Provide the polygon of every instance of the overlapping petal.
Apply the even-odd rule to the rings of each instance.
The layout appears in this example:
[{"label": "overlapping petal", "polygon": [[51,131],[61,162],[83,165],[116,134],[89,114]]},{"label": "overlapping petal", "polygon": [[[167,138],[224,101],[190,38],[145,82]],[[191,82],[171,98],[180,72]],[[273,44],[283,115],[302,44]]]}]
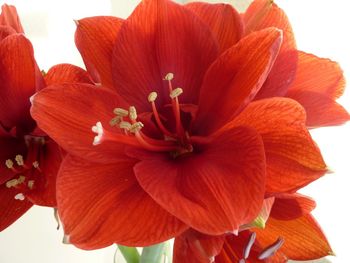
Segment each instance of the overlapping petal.
[{"label": "overlapping petal", "polygon": [[169,103],[169,93],[168,84],[163,79],[168,72],[174,73],[173,86],[183,88],[184,92],[181,97],[181,103],[196,103],[204,74],[206,70],[216,57],[218,53],[218,45],[208,27],[199,18],[186,8],[173,2],[164,0],[145,0],[140,3],[132,14],[123,24],[118,35],[114,49],[112,66],[114,85],[122,97],[137,108],[140,112],[149,111],[150,107],[147,98],[150,92],[154,91],[158,93],[157,103],[164,105]]},{"label": "overlapping petal", "polygon": [[144,190],[164,208],[193,228],[203,233],[217,235],[236,230],[243,224],[252,221],[259,212],[263,201],[265,180],[265,157],[261,140],[254,130],[242,126],[234,129],[223,132],[208,142],[199,140],[193,155],[186,156],[174,160],[170,156],[162,154],[149,154],[141,157],[142,161],[137,164],[134,169],[137,179]]},{"label": "overlapping petal", "polygon": [[10,5],[5,4],[1,6],[2,11],[0,15],[0,25],[4,25],[12,27],[17,33],[23,33],[24,31],[19,18],[17,11],[15,7]]},{"label": "overlapping petal", "polygon": [[72,243],[81,248],[88,249],[94,249],[107,246],[116,243],[131,246],[143,246],[161,242],[181,233],[187,228],[183,223],[160,207],[139,185],[133,172],[134,161],[130,159],[124,162],[108,164],[99,164],[68,156],[63,163],[58,178],[58,190],[57,194],[58,202],[58,210],[66,233]]},{"label": "overlapping petal", "polygon": [[123,20],[119,18],[107,16],[102,16],[98,17],[91,17],[82,19],[76,22],[77,24],[77,29],[75,35],[75,42],[77,47],[80,52],[88,71],[94,79],[95,83],[100,83],[107,87],[112,87],[112,54],[115,40],[123,22]]},{"label": "overlapping petal", "polygon": [[281,42],[281,32],[273,28],[269,28],[249,35],[243,39],[236,45],[232,47],[222,54],[211,66],[208,70],[203,81],[203,85],[200,96],[198,112],[194,125],[195,132],[201,134],[209,134],[224,125],[241,112],[253,99],[263,84],[271,68],[278,53]]}]

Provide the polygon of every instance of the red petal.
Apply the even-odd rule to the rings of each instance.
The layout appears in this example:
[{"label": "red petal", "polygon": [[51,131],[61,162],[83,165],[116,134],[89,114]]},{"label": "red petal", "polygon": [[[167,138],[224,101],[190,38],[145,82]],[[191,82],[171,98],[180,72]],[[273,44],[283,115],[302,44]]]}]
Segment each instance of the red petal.
[{"label": "red petal", "polygon": [[150,107],[147,98],[150,92],[154,91],[158,93],[157,103],[164,105],[170,102],[168,85],[166,81],[162,80],[168,72],[174,73],[173,86],[183,88],[184,92],[181,96],[181,103],[197,103],[199,91],[205,71],[216,57],[218,53],[217,43],[209,29],[198,17],[184,7],[171,1],[161,0],[146,0],[141,2],[132,14],[126,21],[121,29],[114,49],[113,60],[113,80],[118,91],[131,105],[135,105],[139,111],[148,111]]},{"label": "red petal", "polygon": [[45,178],[42,178],[43,182],[41,186],[36,190],[31,191],[26,195],[30,200],[33,204],[44,206],[55,207],[57,206],[56,197],[56,179],[57,175],[62,159],[62,152],[58,145],[54,141],[50,140],[46,142],[43,155],[45,157],[39,161],[41,170],[43,172],[42,176]]},{"label": "red petal", "polygon": [[0,17],[0,25],[3,25],[10,26],[18,33],[24,33],[23,27],[22,26],[18,15],[15,6],[5,4],[1,6],[2,11]]},{"label": "red petal", "polygon": [[0,92],[0,117],[2,125],[8,128],[11,128],[15,126],[27,126],[31,121],[29,110],[30,104],[29,99],[31,95],[33,95],[36,89],[35,62],[31,43],[23,35],[15,34],[9,36],[0,42],[0,83],[1,87]]},{"label": "red petal", "polygon": [[223,235],[219,236],[211,236],[205,235],[190,229],[179,236],[175,238],[173,262],[176,263],[194,262],[199,263],[211,263],[213,258],[221,251],[224,241],[225,237]]},{"label": "red petal", "polygon": [[[134,170],[137,178],[143,189],[151,195],[153,199],[172,214],[176,216],[194,229],[207,234],[218,235],[238,229],[240,225],[251,222],[259,212],[263,201],[265,180],[265,161],[263,148],[259,136],[252,130],[244,127],[240,127],[235,129],[226,131],[214,138],[209,142],[201,142],[194,146],[195,152],[191,155],[176,159],[171,158],[167,155],[156,154],[145,156],[138,156],[143,160],[135,166]],[[194,144],[196,138],[191,137]]]},{"label": "red petal", "polygon": [[94,249],[108,246],[115,243],[131,246],[147,246],[167,240],[184,231],[187,227],[181,222],[163,209],[149,197],[147,193],[142,190],[136,180],[132,169],[135,162],[131,160],[112,164],[99,164],[88,162],[69,156],[64,160],[58,177],[57,188],[58,210],[66,233],[70,238],[70,242],[83,249]]},{"label": "red petal", "polygon": [[271,28],[259,32],[253,33],[240,41],[239,43],[228,50],[217,59],[208,70],[205,76],[200,96],[198,114],[194,124],[194,128],[196,132],[209,134],[224,125],[243,110],[246,106],[254,97],[261,87],[265,80],[277,55],[281,41],[281,31]]},{"label": "red petal", "polygon": [[217,40],[219,44],[220,53],[221,53],[235,44],[240,40],[243,35],[243,22],[240,15],[231,5],[227,4],[211,4],[199,2],[195,2],[186,5],[186,7],[195,13],[203,22],[207,24]]},{"label": "red petal", "polygon": [[302,216],[310,213],[316,206],[316,204],[314,200],[306,196],[299,194],[282,194],[277,196],[276,196],[274,204],[272,209],[270,213],[270,216],[276,219],[281,220],[291,220],[296,219]]},{"label": "red petal", "polygon": [[90,76],[86,71],[81,68],[74,65],[68,64],[59,64],[50,68],[50,69],[45,76],[45,81],[47,86],[54,84],[73,83],[80,83],[93,84],[93,81],[92,81]]},{"label": "red petal", "polygon": [[265,229],[256,229],[257,237],[261,246],[265,247],[271,244],[279,237],[284,238],[284,243],[279,250],[279,252],[285,255],[288,259],[297,260],[309,260],[316,259],[333,254],[332,250],[324,234],[314,218],[310,215],[306,215],[297,219],[287,221],[274,219],[271,216]]},{"label": "red petal", "polygon": [[26,199],[22,201],[21,200],[17,200],[16,201],[15,196],[19,193],[17,189],[13,188],[8,188],[4,185],[0,185],[0,231],[4,230],[5,229],[13,223],[25,213],[32,205],[33,204]]},{"label": "red petal", "polygon": [[16,32],[12,27],[8,26],[6,26],[0,25],[0,41],[1,41],[8,36],[16,33]]},{"label": "red petal", "polygon": [[307,117],[307,121],[306,123],[308,127],[318,127],[335,125],[339,125],[344,123],[350,120],[350,116],[348,112],[339,104],[333,99],[324,94],[319,93],[306,90],[305,91],[299,90],[292,90],[288,92],[287,96],[299,102],[305,109]]},{"label": "red petal", "polygon": [[284,98],[272,98],[253,102],[228,126],[239,126],[243,125],[252,127],[261,135],[264,143],[267,165],[267,179],[266,192],[282,192],[295,190],[318,178],[326,172],[326,166],[317,145],[313,141],[308,131],[305,126],[305,113],[302,107],[296,102],[292,100]]},{"label": "red petal", "polygon": [[77,29],[75,35],[75,43],[82,56],[88,71],[94,78],[95,82],[99,82],[106,87],[112,87],[112,75],[111,68],[113,47],[118,33],[123,23],[123,20],[119,18],[107,16],[103,16],[99,17],[95,17],[85,18],[77,21]]},{"label": "red petal", "polygon": [[310,54],[298,51],[298,66],[295,79],[292,84],[289,90],[294,92],[299,91],[307,91],[319,93],[323,94],[323,95],[332,99],[336,99],[340,97],[343,93],[345,88],[345,80],[343,74],[343,72],[338,63],[335,62],[328,59],[320,58]]},{"label": "red petal", "polygon": [[[33,98],[31,112],[39,127],[43,130],[63,148],[70,153],[94,161],[103,161],[124,159],[124,143],[116,143],[108,141],[95,146],[92,144],[96,134],[90,130],[99,120],[107,131],[113,128],[108,123],[114,117],[113,110],[116,107],[123,107],[118,96],[111,91],[103,88],[85,84],[63,84],[61,85],[53,85],[37,93]],[[115,133],[119,136],[120,130],[116,129]]]}]

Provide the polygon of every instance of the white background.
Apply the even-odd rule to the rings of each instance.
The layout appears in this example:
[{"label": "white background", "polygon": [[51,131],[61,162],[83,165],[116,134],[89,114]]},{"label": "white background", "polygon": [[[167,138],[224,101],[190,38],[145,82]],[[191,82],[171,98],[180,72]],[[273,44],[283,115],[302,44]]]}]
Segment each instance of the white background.
[{"label": "white background", "polygon": [[[88,16],[101,15],[113,15],[125,17],[130,13],[138,1],[134,0],[75,0],[47,1],[33,0],[29,1],[19,0],[14,0],[6,2],[16,5],[28,38],[33,42],[38,63],[42,69],[48,70],[50,66],[58,63],[67,62],[82,66],[82,62],[74,45],[74,34],[75,26],[73,20]],[[312,131],[313,138],[318,142],[328,164],[335,172],[324,177],[302,191],[314,197],[318,204],[314,214],[322,226],[337,256],[329,258],[330,262],[339,263],[348,262],[349,212],[350,191],[349,187],[350,141],[350,124],[339,127],[325,128]],[[71,246],[61,244],[62,232],[57,231],[52,209],[35,207],[14,224],[0,234],[0,263],[26,263],[30,262],[45,263],[74,263],[78,262],[91,263],[112,263],[115,247],[89,252],[79,250]],[[288,14],[294,29],[299,49],[315,54],[321,57],[328,57],[339,62],[344,70],[348,80],[350,72],[350,17],[348,13],[350,3],[345,0],[296,0],[290,1],[284,0],[276,1]],[[350,111],[350,87],[340,101]]]}]

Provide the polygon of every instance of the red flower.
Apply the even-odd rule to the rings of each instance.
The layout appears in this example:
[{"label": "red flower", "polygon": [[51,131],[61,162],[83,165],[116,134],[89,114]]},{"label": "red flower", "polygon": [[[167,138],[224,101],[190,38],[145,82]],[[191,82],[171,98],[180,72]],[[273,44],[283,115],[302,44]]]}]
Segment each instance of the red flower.
[{"label": "red flower", "polygon": [[293,100],[282,98],[272,98],[251,102],[264,83],[278,54],[281,43],[281,30],[269,28],[250,34],[221,54],[217,40],[207,26],[185,7],[166,0],[144,0],[127,20],[105,17],[89,18],[78,21],[76,42],[90,71],[103,87],[78,84],[54,85],[39,92],[34,98],[31,112],[38,125],[70,154],[62,164],[57,183],[58,208],[65,232],[72,243],[82,248],[89,249],[107,246],[114,242],[131,246],[143,246],[160,242],[180,234],[190,227],[206,234],[217,235],[235,231],[255,219],[261,208],[265,195],[295,190],[325,174],[326,167],[318,149],[305,127],[305,113],[301,106]]},{"label": "red flower", "polygon": [[[63,78],[67,77],[66,80],[73,81],[67,74],[72,74],[74,66],[64,65],[56,66],[50,70],[44,79],[36,64],[31,43],[23,34],[18,34],[14,31],[21,31],[21,25],[14,7],[4,5],[0,21],[6,25],[0,27],[0,113],[0,232],[15,221],[30,208],[33,204],[54,207],[56,206],[55,188],[56,176],[62,157],[61,151],[56,143],[52,141],[49,137],[36,127],[36,122],[30,117],[30,103],[29,99],[36,91],[41,89],[45,86],[45,82],[63,82]],[[60,78],[56,77],[59,71]]]}]

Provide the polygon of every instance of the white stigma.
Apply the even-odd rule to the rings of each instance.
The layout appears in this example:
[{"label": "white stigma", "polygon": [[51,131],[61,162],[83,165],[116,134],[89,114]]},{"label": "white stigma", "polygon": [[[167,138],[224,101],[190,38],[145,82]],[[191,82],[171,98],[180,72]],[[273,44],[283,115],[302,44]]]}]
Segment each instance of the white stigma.
[{"label": "white stigma", "polygon": [[19,166],[23,166],[24,164],[23,156],[21,155],[16,155],[15,159],[18,165]]},{"label": "white stigma", "polygon": [[168,81],[173,79],[174,78],[174,74],[169,72],[169,74],[168,72],[164,78],[165,80],[169,80]]},{"label": "white stigma", "polygon": [[134,106],[130,106],[129,109],[129,116],[130,120],[136,120],[137,118],[137,112],[135,107]]},{"label": "white stigma", "polygon": [[170,98],[173,99],[177,97],[183,93],[183,90],[181,88],[177,88],[173,90],[170,94]]},{"label": "white stigma", "polygon": [[17,200],[23,201],[25,199],[25,195],[24,197],[23,193],[18,193],[17,196],[16,194],[14,198]]},{"label": "white stigma", "polygon": [[117,115],[117,116],[124,117],[128,116],[129,114],[130,113],[126,110],[122,108],[115,108],[113,111],[113,113]]},{"label": "white stigma", "polygon": [[5,164],[8,169],[12,169],[13,168],[13,164],[14,164],[12,160],[11,159],[7,159],[5,163]]},{"label": "white stigma", "polygon": [[101,123],[102,122],[97,122],[95,126],[92,127],[92,131],[97,134],[94,138],[93,143],[93,145],[97,145],[100,144],[103,136],[103,127]]},{"label": "white stigma", "polygon": [[156,92],[151,92],[148,97],[148,101],[150,102],[154,102],[156,100],[157,96],[158,96]]}]

